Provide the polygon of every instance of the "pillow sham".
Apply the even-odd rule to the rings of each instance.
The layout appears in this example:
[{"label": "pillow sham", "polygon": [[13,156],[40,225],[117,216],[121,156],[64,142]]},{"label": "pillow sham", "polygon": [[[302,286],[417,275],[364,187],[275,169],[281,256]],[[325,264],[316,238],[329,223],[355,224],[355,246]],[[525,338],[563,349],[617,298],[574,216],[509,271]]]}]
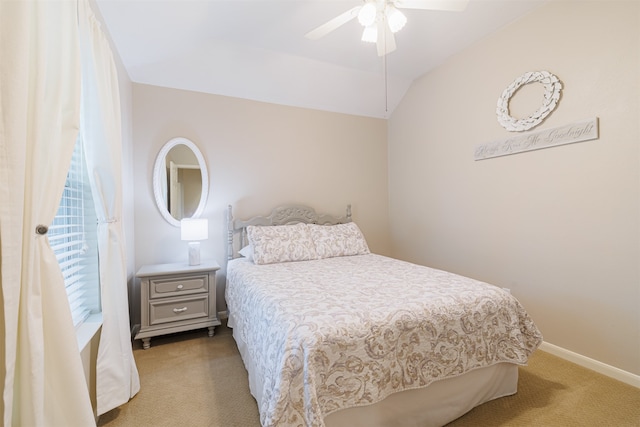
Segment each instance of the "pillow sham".
[{"label": "pillow sham", "polygon": [[247,235],[253,251],[253,259],[255,264],[266,264],[295,261],[301,261],[318,259],[316,251],[308,229],[305,224],[301,224],[273,226],[247,226]]},{"label": "pillow sham", "polygon": [[241,256],[247,258],[248,260],[253,262],[253,250],[251,246],[252,245],[247,245],[237,252],[241,255]]},{"label": "pillow sham", "polygon": [[325,258],[369,254],[370,252],[364,236],[358,226],[353,222],[334,225],[322,225],[310,224],[308,225],[311,237],[315,245],[315,248],[318,258]]}]

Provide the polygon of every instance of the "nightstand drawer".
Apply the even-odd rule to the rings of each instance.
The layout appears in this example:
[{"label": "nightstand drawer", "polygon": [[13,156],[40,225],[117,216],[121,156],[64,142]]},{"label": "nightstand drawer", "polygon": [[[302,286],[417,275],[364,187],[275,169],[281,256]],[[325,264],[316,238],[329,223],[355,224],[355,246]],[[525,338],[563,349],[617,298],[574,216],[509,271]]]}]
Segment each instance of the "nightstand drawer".
[{"label": "nightstand drawer", "polygon": [[150,284],[150,298],[166,297],[198,293],[204,293],[208,292],[208,275],[195,275],[191,276],[187,276],[151,279]]},{"label": "nightstand drawer", "polygon": [[209,306],[208,295],[204,294],[188,298],[183,298],[163,299],[149,302],[149,325],[155,325],[169,322],[173,322],[198,318],[207,317],[209,313],[208,306]]},{"label": "nightstand drawer", "polygon": [[140,268],[136,275],[140,280],[140,328],[134,339],[141,339],[144,349],[150,348],[151,338],[160,335],[204,328],[208,328],[208,336],[213,337],[215,326],[221,324],[217,317],[216,304],[216,273],[220,268],[216,261],[206,260],[198,265],[188,265],[184,263],[177,263],[145,265]]}]

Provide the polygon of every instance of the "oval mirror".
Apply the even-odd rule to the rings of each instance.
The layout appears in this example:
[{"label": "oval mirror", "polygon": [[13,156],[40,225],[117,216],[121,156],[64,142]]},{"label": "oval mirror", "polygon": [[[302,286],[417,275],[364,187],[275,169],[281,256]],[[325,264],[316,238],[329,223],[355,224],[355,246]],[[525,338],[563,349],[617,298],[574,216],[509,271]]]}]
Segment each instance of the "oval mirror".
[{"label": "oval mirror", "polygon": [[208,193],[208,175],[204,158],[195,144],[186,138],[178,137],[170,140],[163,146],[156,159],[153,172],[153,186],[156,203],[161,215],[171,224],[179,228],[181,218],[197,218],[201,215],[205,205]]}]

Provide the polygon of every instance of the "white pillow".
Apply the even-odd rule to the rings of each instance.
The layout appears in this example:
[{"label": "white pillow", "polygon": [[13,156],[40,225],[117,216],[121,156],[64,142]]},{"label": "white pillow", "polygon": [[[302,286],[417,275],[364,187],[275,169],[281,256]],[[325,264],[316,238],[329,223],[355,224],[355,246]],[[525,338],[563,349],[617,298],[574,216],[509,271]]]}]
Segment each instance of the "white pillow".
[{"label": "white pillow", "polygon": [[353,221],[345,224],[331,225],[320,225],[310,224],[308,225],[311,236],[315,245],[316,252],[319,258],[325,258],[369,254],[370,252],[367,243],[359,227]]},{"label": "white pillow", "polygon": [[301,224],[274,226],[247,226],[247,233],[249,241],[253,249],[253,259],[256,264],[266,264],[283,262],[311,260],[318,259],[313,241],[312,241],[306,224]]},{"label": "white pillow", "polygon": [[248,258],[247,259],[252,262],[253,262],[253,248],[250,246],[252,245],[248,245],[244,247],[238,252],[242,257]]}]

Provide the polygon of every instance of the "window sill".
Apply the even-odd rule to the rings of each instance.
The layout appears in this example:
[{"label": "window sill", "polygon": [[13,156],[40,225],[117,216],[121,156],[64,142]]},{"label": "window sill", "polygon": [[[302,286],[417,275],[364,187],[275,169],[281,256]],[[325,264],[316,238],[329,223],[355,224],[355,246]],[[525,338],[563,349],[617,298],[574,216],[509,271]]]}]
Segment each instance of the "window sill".
[{"label": "window sill", "polygon": [[97,313],[89,316],[76,330],[77,340],[80,352],[84,351],[85,347],[90,343],[93,338],[100,329],[102,325],[102,313]]}]

